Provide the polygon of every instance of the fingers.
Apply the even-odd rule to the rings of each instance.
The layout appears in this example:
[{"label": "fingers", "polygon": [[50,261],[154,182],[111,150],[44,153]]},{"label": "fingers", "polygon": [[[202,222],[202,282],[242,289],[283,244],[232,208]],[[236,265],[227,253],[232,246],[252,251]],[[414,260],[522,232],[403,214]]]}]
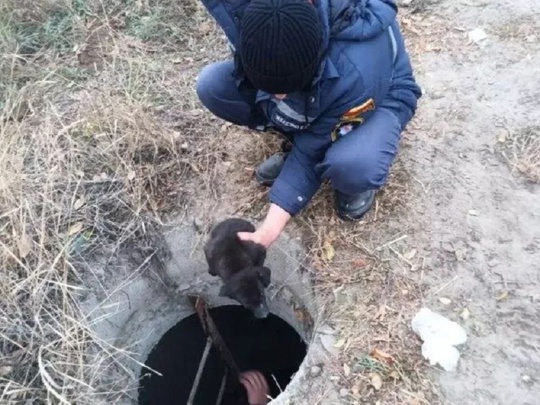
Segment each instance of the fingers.
[{"label": "fingers", "polygon": [[264,389],[265,393],[268,387],[266,380],[261,372],[254,372],[253,378],[256,382],[256,386],[263,389]]},{"label": "fingers", "polygon": [[253,233],[245,232],[240,232],[237,234],[240,239],[244,241],[250,241],[257,244],[262,244],[261,241],[261,237],[260,233],[257,231]]},{"label": "fingers", "polygon": [[265,378],[260,372],[256,371],[249,371],[240,374],[239,378],[240,382],[245,388],[248,396],[248,400],[250,404],[266,404],[268,400],[269,389]]},{"label": "fingers", "polygon": [[251,379],[247,373],[241,373],[240,376],[239,380],[241,384],[245,387],[245,389],[249,392],[253,391],[255,388]]},{"label": "fingers", "polygon": [[247,388],[256,388],[258,384],[258,381],[256,377],[256,373],[255,372],[247,371],[249,372],[245,372],[240,375],[240,382],[244,384]]},{"label": "fingers", "polygon": [[254,241],[255,235],[254,233],[246,232],[241,232],[237,234],[238,236],[241,240],[250,241]]},{"label": "fingers", "polygon": [[263,374],[257,371],[248,371],[240,374],[240,381],[246,388],[257,389],[264,389],[265,391],[268,389],[268,385],[265,378],[264,378]]}]

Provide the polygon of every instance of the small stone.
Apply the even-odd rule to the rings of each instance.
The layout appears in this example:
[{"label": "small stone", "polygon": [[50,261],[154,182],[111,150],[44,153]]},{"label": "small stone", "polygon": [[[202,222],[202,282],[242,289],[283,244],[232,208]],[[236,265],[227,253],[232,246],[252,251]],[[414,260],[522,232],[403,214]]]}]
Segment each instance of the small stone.
[{"label": "small stone", "polygon": [[340,396],[343,397],[347,397],[349,395],[349,391],[347,389],[343,388],[340,391]]},{"label": "small stone", "polygon": [[2,377],[6,376],[12,372],[13,371],[13,367],[9,366],[1,366],[0,369],[0,377]]},{"label": "small stone", "polygon": [[442,248],[447,252],[450,253],[454,253],[455,251],[455,249],[452,243],[446,242],[442,244]]},{"label": "small stone", "polygon": [[371,384],[377,391],[380,390],[383,384],[382,378],[376,373],[372,373],[370,374],[371,378]]},{"label": "small stone", "polygon": [[500,261],[496,259],[493,259],[487,262],[487,263],[490,268],[498,267],[500,265]]},{"label": "small stone", "polygon": [[453,302],[451,300],[445,297],[441,297],[440,299],[439,297],[439,301],[444,305],[449,305]]},{"label": "small stone", "polygon": [[346,364],[343,365],[344,373],[344,375],[347,379],[350,376],[351,372],[351,371],[350,367]]},{"label": "small stone", "polygon": [[204,221],[200,218],[194,218],[193,221],[193,225],[197,233],[201,234],[202,232],[203,234],[204,226]]},{"label": "small stone", "polygon": [[508,291],[504,291],[502,292],[497,296],[496,300],[498,301],[502,301],[506,299],[509,295],[509,293]]},{"label": "small stone", "polygon": [[183,284],[177,287],[177,292],[181,292],[189,290],[191,288],[190,284]]},{"label": "small stone", "polygon": [[336,342],[336,340],[334,336],[328,335],[321,335],[320,339],[323,347],[331,354],[336,354],[339,352],[334,346]]},{"label": "small stone", "polygon": [[417,253],[417,249],[413,249],[408,252],[404,254],[404,256],[407,260],[411,260],[415,257]]},{"label": "small stone", "polygon": [[444,98],[444,93],[440,91],[434,90],[433,90],[428,93],[429,97],[433,100],[436,100]]},{"label": "small stone", "polygon": [[456,259],[461,262],[462,261],[464,261],[466,257],[466,250],[464,249],[456,249],[455,252]]},{"label": "small stone", "polygon": [[314,378],[319,376],[322,372],[322,368],[319,366],[312,366],[310,369],[310,376]]},{"label": "small stone", "polygon": [[527,375],[524,375],[522,378],[523,381],[525,382],[529,382],[531,381],[531,377]]}]

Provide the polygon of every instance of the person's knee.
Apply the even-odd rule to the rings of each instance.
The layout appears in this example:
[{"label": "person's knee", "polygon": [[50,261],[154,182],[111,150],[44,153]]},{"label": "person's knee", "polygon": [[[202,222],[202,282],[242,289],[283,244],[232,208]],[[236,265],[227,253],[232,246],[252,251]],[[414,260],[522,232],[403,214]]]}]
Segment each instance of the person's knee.
[{"label": "person's knee", "polygon": [[391,162],[386,156],[381,156],[362,154],[359,156],[326,156],[329,163],[327,172],[327,176],[330,180],[333,187],[337,190],[346,194],[354,194],[370,190],[379,189],[386,183]]},{"label": "person's knee", "polygon": [[196,92],[199,99],[205,107],[212,111],[216,109],[216,104],[226,96],[226,92],[228,89],[225,84],[229,81],[233,80],[232,73],[232,67],[230,63],[226,62],[217,62],[206,66],[200,72],[196,82]]}]

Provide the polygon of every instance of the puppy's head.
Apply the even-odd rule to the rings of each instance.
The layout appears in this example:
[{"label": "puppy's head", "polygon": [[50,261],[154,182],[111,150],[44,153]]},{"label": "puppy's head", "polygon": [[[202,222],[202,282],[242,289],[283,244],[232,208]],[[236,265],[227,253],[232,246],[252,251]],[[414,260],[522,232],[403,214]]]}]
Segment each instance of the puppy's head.
[{"label": "puppy's head", "polygon": [[270,284],[271,272],[267,267],[249,267],[242,270],[226,281],[222,287],[219,295],[230,298],[240,303],[242,306],[251,311],[256,318],[262,319],[267,317],[269,313],[266,301],[265,289]]}]

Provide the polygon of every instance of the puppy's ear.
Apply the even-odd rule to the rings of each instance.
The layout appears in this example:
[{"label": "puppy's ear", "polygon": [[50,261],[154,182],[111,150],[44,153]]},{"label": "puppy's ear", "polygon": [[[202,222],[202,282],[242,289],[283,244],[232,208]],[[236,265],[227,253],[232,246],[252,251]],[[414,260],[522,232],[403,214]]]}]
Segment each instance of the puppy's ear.
[{"label": "puppy's ear", "polygon": [[271,271],[269,268],[265,267],[258,267],[257,270],[258,275],[265,288],[268,287],[271,281]]},{"label": "puppy's ear", "polygon": [[231,290],[227,285],[223,285],[220,289],[219,294],[220,297],[224,297],[231,298],[231,294],[232,294]]}]

